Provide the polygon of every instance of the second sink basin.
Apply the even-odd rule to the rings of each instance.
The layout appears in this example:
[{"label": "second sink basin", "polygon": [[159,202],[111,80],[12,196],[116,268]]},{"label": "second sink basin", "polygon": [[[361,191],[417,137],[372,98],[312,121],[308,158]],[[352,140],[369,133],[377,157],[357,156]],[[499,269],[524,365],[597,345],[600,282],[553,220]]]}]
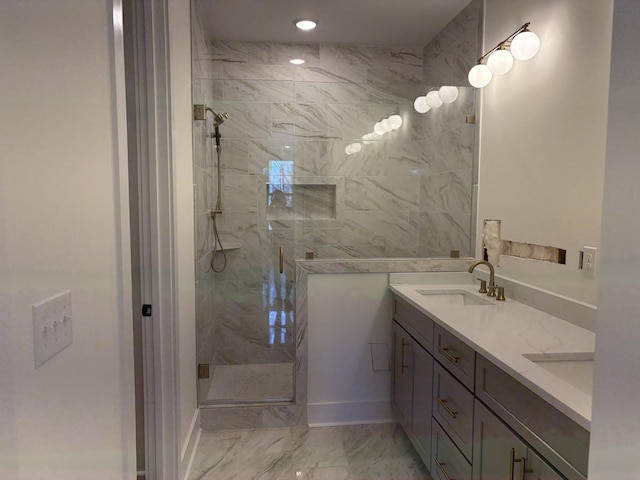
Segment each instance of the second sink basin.
[{"label": "second sink basin", "polygon": [[489,305],[494,305],[494,302],[481,296],[473,294],[464,290],[448,289],[446,290],[417,290],[417,293],[427,297],[432,301],[443,304],[466,306]]},{"label": "second sink basin", "polygon": [[574,386],[585,393],[591,395],[593,387],[593,378],[594,356],[593,352],[581,352],[579,353],[550,353],[546,354],[530,353],[523,354],[524,357],[533,362],[555,376]]}]

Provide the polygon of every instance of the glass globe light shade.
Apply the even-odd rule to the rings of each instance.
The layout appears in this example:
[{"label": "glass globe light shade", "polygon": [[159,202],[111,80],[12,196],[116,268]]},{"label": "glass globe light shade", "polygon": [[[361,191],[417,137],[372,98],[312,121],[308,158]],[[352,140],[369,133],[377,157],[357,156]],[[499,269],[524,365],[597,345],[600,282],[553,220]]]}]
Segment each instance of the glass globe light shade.
[{"label": "glass globe light shade", "polygon": [[439,96],[438,91],[431,91],[427,93],[426,97],[426,101],[427,105],[431,108],[437,108],[441,106],[443,102],[442,101]]},{"label": "glass globe light shade", "polygon": [[486,64],[490,72],[494,75],[503,75],[509,72],[512,67],[514,62],[512,54],[507,50],[495,50],[488,58]]},{"label": "glass globe light shade", "polygon": [[452,103],[458,98],[459,92],[457,87],[453,86],[443,86],[439,89],[438,94],[443,103],[448,103],[446,104]]},{"label": "glass globe light shade", "polygon": [[401,127],[403,123],[402,117],[399,115],[395,114],[393,115],[392,115],[388,118],[389,122],[389,124],[393,130],[395,130]]},{"label": "glass globe light shade", "polygon": [[353,153],[352,150],[352,145],[350,144],[345,147],[345,152],[347,155],[351,155]]},{"label": "glass globe light shade", "polygon": [[365,141],[369,141],[371,139],[371,135],[372,134],[368,133],[364,135],[360,138]]},{"label": "glass globe light shade", "polygon": [[377,122],[374,126],[374,132],[379,135],[381,136],[385,134],[386,132],[383,127],[382,128],[381,122]]},{"label": "glass globe light shade", "polygon": [[307,62],[306,61],[306,60],[299,58],[292,58],[294,59],[290,59],[289,62],[290,63],[294,65],[301,65]]},{"label": "glass globe light shade", "polygon": [[512,41],[510,46],[510,50],[513,57],[519,60],[526,60],[530,59],[538,53],[540,46],[540,42],[539,37],[534,33],[529,31],[525,31],[518,34]]},{"label": "glass globe light shade", "polygon": [[422,113],[423,114],[429,111],[430,109],[426,102],[426,97],[424,96],[418,96],[414,102],[414,108],[418,113]]},{"label": "glass globe light shade", "polygon": [[380,123],[382,127],[383,130],[387,133],[392,131],[393,130],[390,125],[388,119],[383,119]]},{"label": "glass globe light shade", "polygon": [[473,66],[468,75],[469,84],[476,88],[482,88],[488,85],[491,81],[493,76],[486,65],[480,64]]},{"label": "glass globe light shade", "polygon": [[374,132],[373,132],[369,134],[369,140],[378,140],[382,138],[382,136]]},{"label": "glass globe light shade", "polygon": [[361,151],[362,149],[362,145],[359,143],[354,143],[350,145],[351,147],[351,152],[353,153],[357,153]]}]

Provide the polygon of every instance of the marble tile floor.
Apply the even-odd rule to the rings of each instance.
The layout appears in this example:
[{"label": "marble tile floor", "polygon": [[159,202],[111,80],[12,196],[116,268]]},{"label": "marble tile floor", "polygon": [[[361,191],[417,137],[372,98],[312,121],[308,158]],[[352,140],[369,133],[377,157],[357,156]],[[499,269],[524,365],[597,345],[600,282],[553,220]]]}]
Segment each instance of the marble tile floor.
[{"label": "marble tile floor", "polygon": [[394,424],[373,424],[330,427],[297,427],[251,430],[232,430],[202,433],[196,453],[189,480],[416,480],[433,480],[400,427]]},{"label": "marble tile floor", "polygon": [[208,403],[235,403],[267,401],[290,401],[293,397],[293,363],[276,363],[274,364],[218,365],[214,370],[210,387],[206,398]]}]

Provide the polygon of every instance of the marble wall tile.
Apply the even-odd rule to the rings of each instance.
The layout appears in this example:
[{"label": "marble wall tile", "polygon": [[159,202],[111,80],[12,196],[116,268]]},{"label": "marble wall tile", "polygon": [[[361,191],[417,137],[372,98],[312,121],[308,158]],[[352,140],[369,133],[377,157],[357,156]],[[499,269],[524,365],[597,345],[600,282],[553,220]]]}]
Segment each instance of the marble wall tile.
[{"label": "marble wall tile", "polygon": [[363,177],[347,178],[345,185],[345,211],[398,211],[419,210],[419,188],[420,178],[416,176],[385,176],[383,177]]},{"label": "marble wall tile", "polygon": [[218,112],[228,112],[229,118],[221,127],[221,133],[225,138],[244,139],[265,139],[271,137],[271,105],[268,103],[244,102],[218,102],[213,103],[213,109]]},{"label": "marble wall tile", "polygon": [[292,81],[296,79],[296,66],[290,65],[267,65],[255,64],[233,63],[225,63],[223,72],[224,79],[247,80],[267,80]]},{"label": "marble wall tile", "polygon": [[212,189],[212,176],[207,170],[197,166],[194,170],[195,177],[196,193],[195,210],[196,214],[201,214],[207,212],[212,208],[214,201]]},{"label": "marble wall tile", "polygon": [[396,64],[408,65],[416,67],[422,67],[424,62],[423,53],[423,48],[405,46],[403,47],[392,47],[390,53],[392,66]]},{"label": "marble wall tile", "polygon": [[398,175],[403,176],[433,173],[433,169],[428,155],[426,151],[426,145],[429,141],[388,141],[386,144],[387,157],[384,163],[384,175]]},{"label": "marble wall tile", "polygon": [[382,46],[363,46],[341,45],[320,45],[320,58],[322,66],[331,68],[332,67],[348,65],[363,69],[374,68],[388,68],[391,60],[391,48]]},{"label": "marble wall tile", "polygon": [[403,212],[388,212],[373,211],[369,212],[345,212],[344,217],[344,226],[341,233],[341,243],[345,245],[376,246],[381,246],[402,244],[406,244],[412,241],[416,236],[415,227],[409,222],[409,213]]},{"label": "marble wall tile", "polygon": [[248,55],[249,63],[253,64],[290,65],[289,62],[292,58],[300,58],[306,61],[305,65],[315,65],[319,64],[320,58],[320,47],[316,44],[289,44],[265,42],[252,42],[248,44]]},{"label": "marble wall tile", "polygon": [[339,103],[359,104],[368,101],[369,95],[366,86],[355,84],[347,84],[331,82],[296,82],[295,102],[300,103],[312,103],[316,104]]},{"label": "marble wall tile", "polygon": [[306,64],[296,69],[296,80],[304,82],[331,82],[350,83],[365,84],[367,81],[367,73],[366,69],[359,68],[349,65],[340,65],[334,68],[330,67],[316,66],[306,66]]},{"label": "marble wall tile", "polygon": [[209,50],[210,58],[214,60],[219,60],[225,62],[247,63],[249,56],[249,46],[245,42],[229,40],[214,40],[209,45]]},{"label": "marble wall tile", "polygon": [[430,159],[434,171],[446,171],[466,169],[471,169],[473,162],[473,128],[462,128],[441,133],[431,141],[425,142],[426,153]]},{"label": "marble wall tile", "polygon": [[[222,136],[221,141],[221,149],[220,164],[223,175],[247,175],[249,167],[249,141],[245,139],[228,139]],[[215,180],[216,171],[215,166],[218,160],[217,152],[215,150],[215,143],[212,148],[214,154],[212,160],[215,164],[212,168]],[[225,132],[222,126],[221,135]]]},{"label": "marble wall tile", "polygon": [[224,86],[222,80],[206,79],[196,79],[192,81],[193,89],[192,93],[194,103],[203,103],[210,106],[216,101],[224,99]]},{"label": "marble wall tile", "polygon": [[257,185],[255,177],[246,175],[223,175],[222,184],[223,186],[222,199],[224,211],[228,214],[239,213],[257,213],[257,202],[255,192]]},{"label": "marble wall tile", "polygon": [[369,84],[366,86],[368,95],[367,102],[372,103],[378,103],[394,105],[408,105],[413,109],[413,103],[416,97],[424,94],[422,84],[414,83],[394,83],[390,85],[386,84]]},{"label": "marble wall tile", "polygon": [[221,61],[208,58],[197,58],[193,60],[192,67],[192,79],[223,79],[223,67],[225,63]]},{"label": "marble wall tile", "polygon": [[292,81],[276,81],[254,80],[224,80],[223,93],[225,101],[264,102],[290,102],[294,101],[294,85]]},{"label": "marble wall tile", "polygon": [[448,256],[451,250],[459,250],[461,256],[469,256],[471,218],[469,213],[438,213],[422,212],[416,215],[415,220],[418,224],[420,244],[429,248],[439,256]]},{"label": "marble wall tile", "polygon": [[272,109],[273,122],[285,122],[289,125],[293,125],[295,137],[299,137],[311,139],[335,139],[342,138],[342,119],[338,117],[338,111],[330,109],[327,105],[298,104],[290,103],[273,103]]},{"label": "marble wall tile", "polygon": [[397,83],[406,84],[421,84],[423,81],[423,74],[422,63],[418,66],[401,63],[394,63],[388,68],[372,68],[367,70],[367,83],[372,84],[385,85],[389,86]]},{"label": "marble wall tile", "polygon": [[471,169],[467,169],[456,171],[433,175],[427,175],[422,177],[421,199],[421,207],[428,211],[437,212],[446,212],[450,213],[455,212],[470,212],[471,202]]}]

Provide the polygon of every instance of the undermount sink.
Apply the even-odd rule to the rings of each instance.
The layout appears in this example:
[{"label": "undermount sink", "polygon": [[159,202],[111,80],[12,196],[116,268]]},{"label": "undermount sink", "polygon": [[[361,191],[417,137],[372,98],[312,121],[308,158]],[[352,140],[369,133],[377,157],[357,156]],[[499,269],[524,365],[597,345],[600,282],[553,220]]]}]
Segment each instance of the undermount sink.
[{"label": "undermount sink", "polygon": [[417,293],[427,297],[432,301],[443,304],[465,306],[490,305],[496,305],[493,301],[478,295],[473,294],[464,290],[417,290]]},{"label": "undermount sink", "polygon": [[526,353],[521,355],[555,376],[572,385],[584,393],[591,395],[593,388],[593,379],[594,357],[593,352],[572,352],[568,353]]}]

